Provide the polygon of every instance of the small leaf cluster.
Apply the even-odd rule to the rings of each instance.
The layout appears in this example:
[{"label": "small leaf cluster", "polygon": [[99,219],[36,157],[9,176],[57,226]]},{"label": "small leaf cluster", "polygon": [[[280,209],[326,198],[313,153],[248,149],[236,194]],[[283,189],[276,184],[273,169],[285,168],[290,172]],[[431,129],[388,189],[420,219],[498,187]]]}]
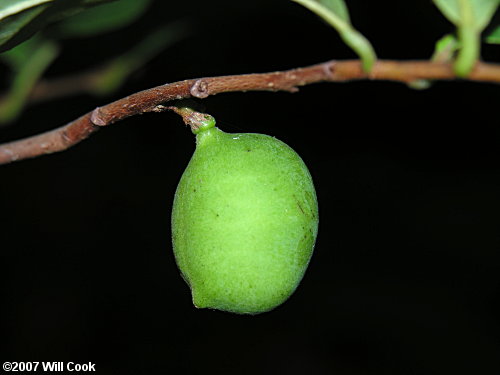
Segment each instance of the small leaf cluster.
[{"label": "small leaf cluster", "polygon": [[[458,77],[467,77],[480,57],[481,39],[482,33],[489,24],[500,4],[500,0],[432,0],[441,12],[456,28],[455,35],[447,35],[437,42],[433,59],[438,61],[447,62],[453,59],[455,72]],[[291,0],[300,4],[315,13],[336,29],[343,40],[362,60],[364,69],[367,73],[371,70],[376,59],[376,55],[373,47],[366,37],[354,28],[351,22],[348,10],[344,0]],[[500,44],[500,25],[484,38],[487,43]]]}]

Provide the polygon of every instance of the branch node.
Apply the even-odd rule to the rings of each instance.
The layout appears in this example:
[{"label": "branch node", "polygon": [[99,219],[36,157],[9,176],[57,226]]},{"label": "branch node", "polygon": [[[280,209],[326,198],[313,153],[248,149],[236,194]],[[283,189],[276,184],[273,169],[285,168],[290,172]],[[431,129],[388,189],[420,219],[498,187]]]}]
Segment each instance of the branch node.
[{"label": "branch node", "polygon": [[323,70],[328,79],[333,80],[334,78],[334,74],[336,66],[336,62],[333,62],[332,61],[325,63],[323,66]]},{"label": "branch node", "polygon": [[99,126],[105,126],[108,124],[107,123],[102,117],[101,113],[101,109],[99,106],[92,111],[91,117],[90,115],[90,120],[94,125]]},{"label": "branch node", "polygon": [[69,135],[68,135],[66,130],[61,133],[61,138],[64,144],[69,145],[71,145],[71,139]]},{"label": "branch node", "polygon": [[201,79],[198,79],[192,86],[190,90],[191,95],[195,97],[200,99],[208,97],[210,95],[209,91],[208,84],[205,80]]}]

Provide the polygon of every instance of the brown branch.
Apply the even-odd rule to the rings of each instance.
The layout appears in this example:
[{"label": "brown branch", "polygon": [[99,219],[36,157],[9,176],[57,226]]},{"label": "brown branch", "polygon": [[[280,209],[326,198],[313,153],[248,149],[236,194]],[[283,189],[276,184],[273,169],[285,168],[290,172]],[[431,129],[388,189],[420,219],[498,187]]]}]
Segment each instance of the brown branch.
[{"label": "brown branch", "polygon": [[[139,92],[96,109],[74,121],[64,126],[39,135],[0,145],[0,165],[16,161],[65,150],[85,139],[100,128],[124,119],[130,116],[146,112],[161,110],[161,104],[174,100],[192,97],[203,98],[213,95],[226,92],[263,91],[281,91],[296,92],[298,87],[319,82],[339,82],[364,79],[377,80],[387,80],[408,83],[421,79],[432,80],[451,80],[456,78],[451,64],[439,63],[427,61],[378,61],[369,75],[363,72],[360,61],[354,60],[347,61],[331,61],[307,67],[278,72],[214,77],[188,80],[167,84]],[[500,65],[479,62],[466,80],[470,81],[500,83]]]}]

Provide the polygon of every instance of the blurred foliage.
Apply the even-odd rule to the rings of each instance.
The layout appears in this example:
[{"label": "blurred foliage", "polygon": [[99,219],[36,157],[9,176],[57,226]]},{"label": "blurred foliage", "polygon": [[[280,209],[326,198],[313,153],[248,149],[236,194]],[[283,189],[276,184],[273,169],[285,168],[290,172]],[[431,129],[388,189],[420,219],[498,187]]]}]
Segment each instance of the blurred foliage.
[{"label": "blurred foliage", "polygon": [[135,21],[146,11],[152,0],[121,0],[89,9],[63,21],[57,24],[57,28],[60,34],[66,37],[84,37],[93,36],[101,33],[113,31],[123,27]]},{"label": "blurred foliage", "polygon": [[15,120],[22,110],[29,97],[32,89],[36,83],[41,77],[48,66],[52,63],[59,53],[59,49],[56,43],[50,40],[41,39],[35,37],[2,55],[2,58],[9,63],[13,69],[12,82],[9,92],[4,96],[0,102],[0,124],[6,124]]},{"label": "blurred foliage", "polygon": [[128,50],[107,62],[97,75],[95,75],[94,83],[89,88],[89,92],[95,95],[101,96],[110,95],[121,87],[126,81],[130,74],[144,65],[158,54],[185,36],[189,33],[189,28],[186,22],[182,21],[178,21],[167,25],[158,27],[154,29],[144,38],[138,43],[134,45]]},{"label": "blurred foliage", "polygon": [[456,26],[458,39],[460,44],[457,57],[454,64],[455,72],[459,77],[466,77],[471,71],[476,62],[480,57],[481,39],[481,33],[489,23],[500,4],[500,0],[434,0],[435,4],[445,17]]},{"label": "blurred foliage", "polygon": [[0,52],[7,50],[19,44],[50,23],[58,21],[76,14],[88,8],[107,2],[112,0],[2,0],[0,3]]},{"label": "blurred foliage", "polygon": [[[73,38],[88,38],[115,31],[130,25],[139,20],[151,4],[151,0],[84,0],[16,0],[8,0],[0,3],[0,48],[6,49],[15,46],[0,55],[0,60],[10,69],[10,88],[0,96],[0,124],[10,124],[17,118],[28,103],[33,89],[62,50],[62,41]],[[186,35],[188,31],[186,22],[177,22],[167,25],[154,26],[145,37],[108,61],[102,62],[98,68],[86,77],[85,85],[81,85],[78,89],[94,95],[109,95],[119,89],[132,73],[144,65],[155,56]],[[45,26],[57,19],[61,19],[49,28]],[[28,38],[35,32],[35,37]],[[24,42],[17,43],[27,38]]]}]

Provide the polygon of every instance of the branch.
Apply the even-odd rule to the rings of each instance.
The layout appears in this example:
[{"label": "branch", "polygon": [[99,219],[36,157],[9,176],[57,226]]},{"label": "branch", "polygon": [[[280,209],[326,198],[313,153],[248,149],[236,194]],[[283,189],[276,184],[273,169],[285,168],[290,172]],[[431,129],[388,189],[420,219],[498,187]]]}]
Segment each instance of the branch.
[{"label": "branch", "polygon": [[[65,150],[85,139],[100,128],[134,115],[148,112],[163,111],[162,104],[170,101],[192,97],[203,98],[213,95],[226,92],[265,91],[281,91],[296,92],[300,86],[321,82],[340,82],[365,79],[374,80],[385,80],[409,83],[419,80],[456,80],[452,64],[427,61],[377,61],[370,74],[364,72],[358,59],[345,61],[330,61],[308,67],[270,73],[235,75],[185,80],[156,87],[139,92],[101,107],[99,107],[64,126],[39,135],[0,145],[0,164],[6,164],[11,162],[35,157]],[[467,78],[470,81],[500,83],[500,65],[479,62]]]}]

